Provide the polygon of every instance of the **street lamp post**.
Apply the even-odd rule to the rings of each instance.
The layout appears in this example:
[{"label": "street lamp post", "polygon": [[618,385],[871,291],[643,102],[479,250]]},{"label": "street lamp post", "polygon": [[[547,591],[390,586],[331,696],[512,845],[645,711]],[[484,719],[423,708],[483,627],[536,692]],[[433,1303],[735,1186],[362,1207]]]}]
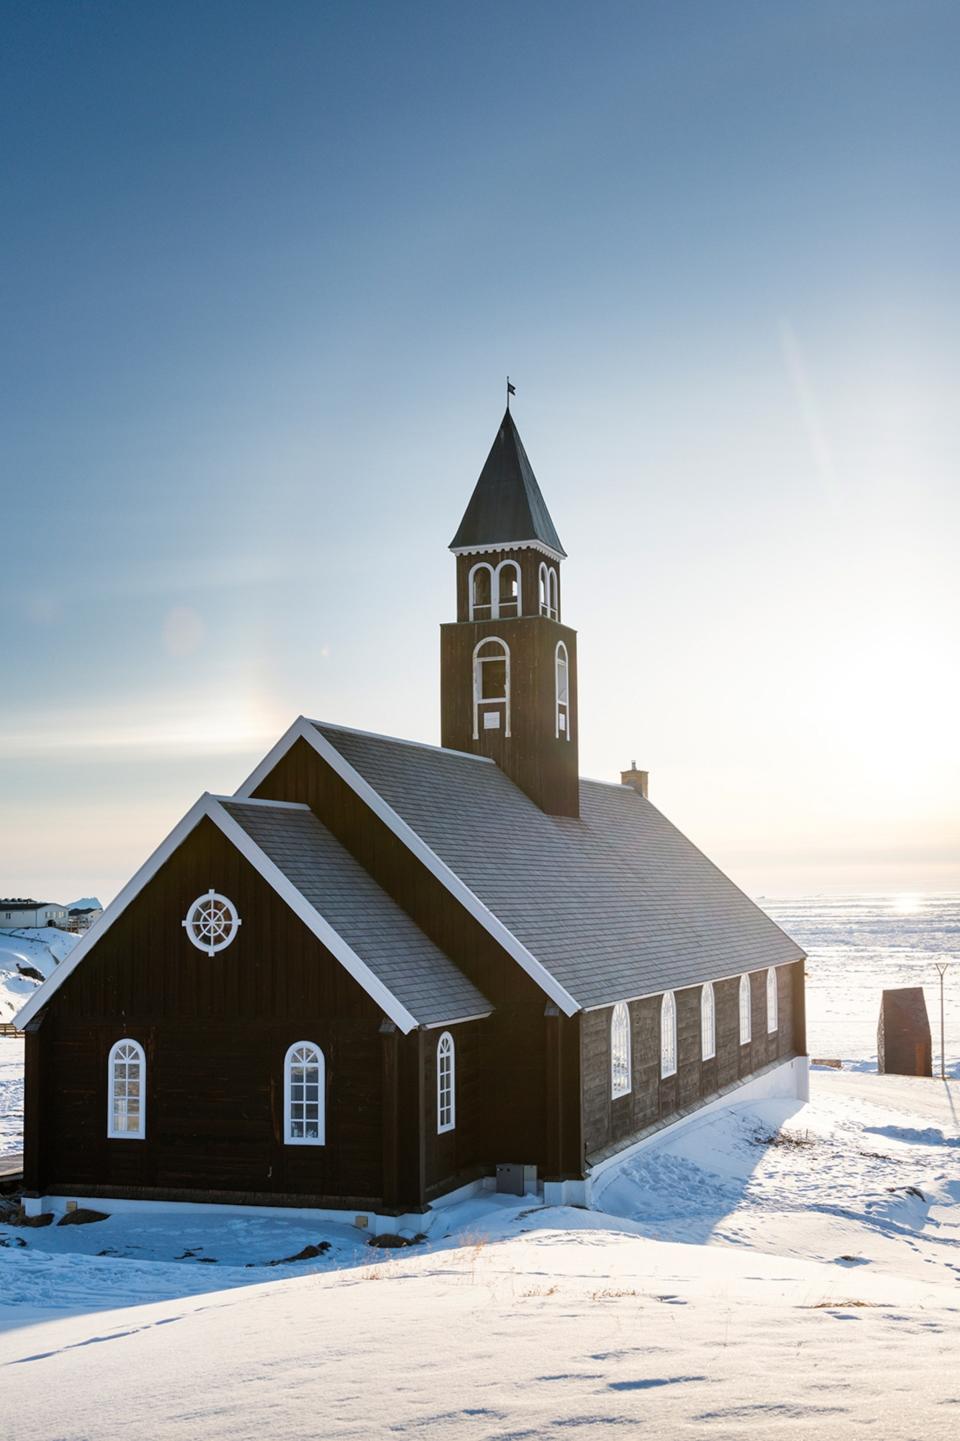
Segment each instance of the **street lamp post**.
[{"label": "street lamp post", "polygon": [[945,1062],[945,1038],[944,1011],[944,977],[949,963],[935,963],[939,974],[940,982],[940,992],[941,1050],[940,1054],[941,1064],[941,1079],[946,1081]]}]

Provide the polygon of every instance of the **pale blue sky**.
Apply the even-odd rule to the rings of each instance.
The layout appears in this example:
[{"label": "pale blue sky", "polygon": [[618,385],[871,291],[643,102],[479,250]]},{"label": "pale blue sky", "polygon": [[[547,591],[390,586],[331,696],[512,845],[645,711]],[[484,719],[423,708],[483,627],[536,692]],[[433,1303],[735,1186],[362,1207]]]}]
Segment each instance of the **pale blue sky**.
[{"label": "pale blue sky", "polygon": [[632,757],[651,768],[653,798],[755,894],[857,885],[902,890],[955,886],[960,878],[957,745],[958,503],[960,10],[934,0],[498,5],[8,3],[0,16],[3,343],[0,364],[2,688],[0,890],[113,894],[202,789],[232,789],[298,711],[430,741],[438,737],[438,623],[453,616],[453,561],[445,551],[501,416],[505,372],[517,380],[516,418],[566,548],[565,618],[580,631],[582,769],[611,779]]}]

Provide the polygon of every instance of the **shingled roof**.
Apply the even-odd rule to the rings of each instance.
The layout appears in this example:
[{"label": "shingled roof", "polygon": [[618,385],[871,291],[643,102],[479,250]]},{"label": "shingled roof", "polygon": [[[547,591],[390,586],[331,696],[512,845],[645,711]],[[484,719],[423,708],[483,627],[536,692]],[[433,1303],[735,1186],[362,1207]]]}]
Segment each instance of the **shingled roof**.
[{"label": "shingled roof", "polygon": [[511,413],[507,410],[455,536],[450,545],[451,550],[538,543],[562,557],[564,552]]},{"label": "shingled roof", "polygon": [[803,959],[803,951],[649,802],[630,787],[581,780],[581,814],[578,819],[544,814],[494,763],[459,753],[315,723],[314,727],[584,1009]]},{"label": "shingled roof", "polygon": [[224,799],[221,805],[309,903],[327,921],[419,1023],[424,1025],[489,1014],[493,1006],[371,877],[309,810]]}]

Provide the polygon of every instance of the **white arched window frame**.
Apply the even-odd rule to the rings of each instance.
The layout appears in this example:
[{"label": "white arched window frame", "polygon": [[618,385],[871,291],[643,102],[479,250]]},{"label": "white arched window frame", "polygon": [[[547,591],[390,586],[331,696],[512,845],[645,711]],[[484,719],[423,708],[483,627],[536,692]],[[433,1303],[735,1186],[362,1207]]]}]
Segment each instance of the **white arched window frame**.
[{"label": "white arched window frame", "polygon": [[671,991],[663,995],[661,1005],[661,1079],[673,1076],[677,1070],[677,1029],[675,996]]},{"label": "white arched window frame", "polygon": [[766,981],[767,1015],[767,1028],[769,1034],[778,1031],[778,988],[776,968],[772,967],[767,970]]},{"label": "white arched window frame", "polygon": [[477,562],[470,570],[468,578],[468,599],[470,620],[491,619],[495,614],[494,606],[495,598],[495,573],[492,566],[485,562]]},{"label": "white arched window frame", "polygon": [[442,1133],[454,1130],[456,1122],[456,1066],[455,1047],[452,1035],[445,1031],[438,1040],[437,1049],[436,1081],[437,1089],[437,1132]]},{"label": "white arched window frame", "polygon": [[557,738],[563,736],[568,742],[571,738],[569,703],[569,666],[567,648],[562,641],[557,644],[555,654],[555,734]]},{"label": "white arched window frame", "polygon": [[541,562],[539,569],[539,604],[540,614],[556,620],[559,619],[558,590],[558,575],[555,567],[548,566],[546,562]]},{"label": "white arched window frame", "polygon": [[108,1061],[108,1137],[120,1139],[145,1139],[145,1098],[146,1066],[143,1048],[138,1042],[129,1037],[116,1042],[110,1050]]},{"label": "white arched window frame", "polygon": [[614,1006],[611,1018],[610,1045],[611,1053],[611,1095],[614,1099],[629,1093],[632,1088],[632,1068],[630,1022],[629,1011],[626,1003],[621,1002]]},{"label": "white arched window frame", "polygon": [[322,1049],[315,1042],[299,1040],[288,1048],[284,1062],[284,1144],[289,1145],[323,1145],[325,1141],[325,1060]]},{"label": "white arched window frame", "polygon": [[473,651],[473,737],[478,740],[481,729],[503,729],[506,736],[510,737],[510,649],[500,637],[492,636],[479,642]]},{"label": "white arched window frame", "polygon": [[509,559],[499,562],[494,575],[494,618],[516,618],[522,614],[522,580],[520,567],[517,561]]},{"label": "white arched window frame", "polygon": [[748,1043],[752,1040],[751,996],[751,988],[749,975],[745,974],[740,977],[739,992],[739,1033],[741,1046]]},{"label": "white arched window frame", "polygon": [[706,983],[701,989],[701,1054],[704,1061],[714,1058],[716,1053],[716,1017],[714,989],[712,983]]}]

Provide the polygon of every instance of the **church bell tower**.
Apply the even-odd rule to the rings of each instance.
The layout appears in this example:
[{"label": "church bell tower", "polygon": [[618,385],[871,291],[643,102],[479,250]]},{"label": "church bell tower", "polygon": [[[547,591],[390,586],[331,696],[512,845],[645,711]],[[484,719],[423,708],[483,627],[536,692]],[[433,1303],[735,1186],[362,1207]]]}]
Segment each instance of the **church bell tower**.
[{"label": "church bell tower", "polygon": [[457,566],[457,620],[441,626],[441,745],[489,757],[549,815],[579,816],[576,633],[561,622],[560,566],[566,557],[508,406],[451,547]]}]

